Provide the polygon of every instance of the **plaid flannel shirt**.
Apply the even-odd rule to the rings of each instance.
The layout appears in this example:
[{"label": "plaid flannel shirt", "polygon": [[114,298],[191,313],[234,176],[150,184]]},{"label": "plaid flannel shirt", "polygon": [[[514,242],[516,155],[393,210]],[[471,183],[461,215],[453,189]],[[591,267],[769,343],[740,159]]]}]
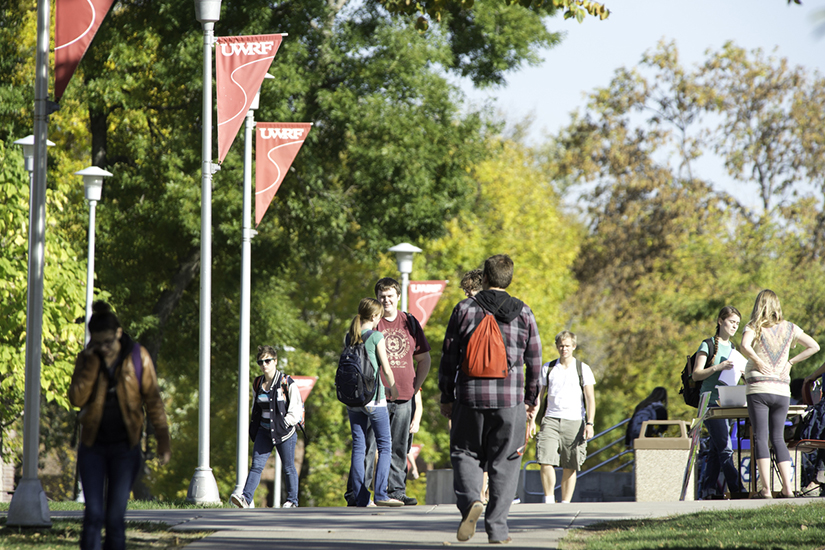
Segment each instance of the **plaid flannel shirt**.
[{"label": "plaid flannel shirt", "polygon": [[513,407],[523,402],[533,406],[537,403],[541,365],[541,343],[533,311],[525,304],[517,317],[508,324],[499,323],[504,342],[510,369],[507,377],[502,379],[470,378],[461,371],[464,351],[474,328],[480,323],[486,313],[473,299],[465,299],[454,307],[445,335],[439,372],[439,385],[442,403],[458,402],[476,409],[493,409]]}]

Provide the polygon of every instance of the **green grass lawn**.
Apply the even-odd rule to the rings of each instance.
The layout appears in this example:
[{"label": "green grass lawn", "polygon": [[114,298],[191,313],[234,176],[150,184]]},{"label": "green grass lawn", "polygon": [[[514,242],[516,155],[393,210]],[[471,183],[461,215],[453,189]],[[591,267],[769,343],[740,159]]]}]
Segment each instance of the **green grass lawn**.
[{"label": "green grass lawn", "polygon": [[652,550],[661,548],[686,550],[735,549],[758,550],[812,550],[825,548],[825,503],[816,502],[802,505],[773,505],[751,510],[711,511],[658,519],[632,520],[601,523],[585,528],[571,531],[561,542],[560,550]]},{"label": "green grass lawn", "polygon": [[[52,518],[52,528],[19,528],[6,526],[6,517],[1,517],[0,522],[0,550],[43,550],[77,548],[82,527],[82,519]],[[209,532],[171,532],[166,524],[147,522],[126,522],[127,550],[141,550],[163,548],[174,549],[183,547],[210,534]],[[131,501],[127,507],[131,510],[201,508],[202,506],[184,502]],[[75,502],[49,502],[50,511],[60,511],[83,510],[83,504]],[[0,511],[8,511],[8,503],[0,503]]]}]

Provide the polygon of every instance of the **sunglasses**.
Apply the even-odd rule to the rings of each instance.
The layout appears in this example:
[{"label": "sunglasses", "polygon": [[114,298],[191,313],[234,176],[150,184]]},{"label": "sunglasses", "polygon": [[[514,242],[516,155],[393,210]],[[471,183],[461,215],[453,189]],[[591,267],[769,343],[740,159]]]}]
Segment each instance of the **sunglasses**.
[{"label": "sunglasses", "polygon": [[266,359],[261,359],[256,361],[259,366],[262,366],[271,362],[275,361],[275,359],[271,358],[264,358]]}]

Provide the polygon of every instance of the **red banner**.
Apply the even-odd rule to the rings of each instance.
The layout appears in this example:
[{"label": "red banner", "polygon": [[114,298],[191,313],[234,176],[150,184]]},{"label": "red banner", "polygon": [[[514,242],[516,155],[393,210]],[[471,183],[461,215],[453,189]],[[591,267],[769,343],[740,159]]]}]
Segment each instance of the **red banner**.
[{"label": "red banner", "polygon": [[303,402],[304,401],[305,403],[314,386],[318,379],[318,377],[314,376],[291,376],[297,386],[301,396]]},{"label": "red banner", "polygon": [[444,280],[438,280],[434,281],[412,281],[409,283],[408,296],[409,312],[413,314],[419,321],[422,327],[425,326],[444,290],[448,281]]},{"label": "red banner", "polygon": [[256,156],[255,213],[256,226],[259,224],[271,201],[277,192],[287,172],[303,144],[311,128],[311,123],[257,123]]},{"label": "red banner", "polygon": [[92,40],[112,5],[115,0],[56,0],[55,9],[55,100],[59,100],[62,96],[80,61],[86,52]]},{"label": "red banner", "polygon": [[216,65],[218,140],[219,162],[223,161],[233,142],[276,54],[282,40],[282,34],[269,35],[218,37],[216,48]]}]

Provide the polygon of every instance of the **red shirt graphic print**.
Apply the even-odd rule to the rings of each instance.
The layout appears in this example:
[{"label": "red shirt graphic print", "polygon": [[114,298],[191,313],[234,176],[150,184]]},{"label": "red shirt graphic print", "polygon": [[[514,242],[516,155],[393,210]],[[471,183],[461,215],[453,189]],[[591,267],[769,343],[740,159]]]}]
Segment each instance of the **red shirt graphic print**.
[{"label": "red shirt graphic print", "polygon": [[383,318],[379,321],[377,329],[384,335],[389,365],[393,369],[393,373],[399,393],[398,401],[405,401],[411,399],[414,395],[414,388],[415,372],[413,356],[430,351],[430,347],[420,327],[414,339],[410,334],[406,317],[407,313],[399,312],[393,322]]}]

